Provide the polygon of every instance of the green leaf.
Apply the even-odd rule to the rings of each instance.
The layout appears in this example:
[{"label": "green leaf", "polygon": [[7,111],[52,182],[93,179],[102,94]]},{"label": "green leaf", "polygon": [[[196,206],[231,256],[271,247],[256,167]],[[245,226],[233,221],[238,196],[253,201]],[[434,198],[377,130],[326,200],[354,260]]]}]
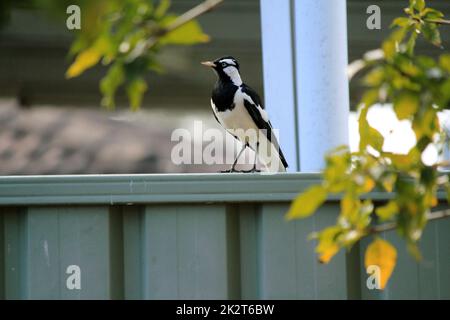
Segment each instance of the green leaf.
[{"label": "green leaf", "polygon": [[419,97],[415,94],[408,92],[406,92],[401,94],[395,99],[394,104],[394,110],[396,114],[398,119],[401,120],[407,119],[414,115],[418,111],[420,102]]},{"label": "green leaf", "polygon": [[433,139],[433,137],[440,129],[439,121],[435,109],[429,108],[419,117],[415,117],[412,126],[418,141],[424,137],[431,139]]},{"label": "green leaf", "polygon": [[287,214],[286,215],[286,219],[290,220],[294,219],[310,217],[323,203],[327,197],[327,190],[323,186],[319,185],[314,185],[298,196],[293,202]]},{"label": "green leaf", "polygon": [[444,17],[444,14],[441,12],[437,10],[430,8],[426,8],[422,13],[424,19],[440,19]]},{"label": "green leaf", "polygon": [[393,59],[394,55],[398,52],[399,45],[403,40],[408,30],[406,26],[395,31],[390,35],[388,39],[383,42],[382,46],[385,56],[387,60]]},{"label": "green leaf", "polygon": [[399,209],[397,204],[396,201],[392,200],[385,205],[377,208],[375,211],[381,222],[383,222],[391,219],[398,213]]},{"label": "green leaf", "polygon": [[384,72],[384,68],[380,67],[376,68],[375,68],[372,70],[365,76],[364,81],[368,86],[376,87],[381,85],[384,79],[385,74]]},{"label": "green leaf", "polygon": [[390,159],[394,167],[399,170],[404,171],[409,171],[420,160],[420,152],[416,149],[418,148],[413,148],[406,154],[384,153],[385,156],[389,159]]},{"label": "green leaf", "polygon": [[348,178],[347,174],[351,164],[351,157],[350,152],[347,147],[339,147],[334,150],[326,155],[326,167],[323,174],[326,188],[329,192],[336,193],[344,191],[347,187],[348,183]]},{"label": "green leaf", "polygon": [[372,146],[376,151],[381,151],[384,143],[384,138],[379,131],[370,126],[367,120],[367,115],[370,107],[364,106],[361,111],[359,118],[359,131],[360,135],[359,150],[364,151],[368,145]]},{"label": "green leaf", "polygon": [[154,12],[155,17],[158,18],[162,18],[167,12],[170,7],[171,3],[170,0],[161,0],[158,5]]},{"label": "green leaf", "polygon": [[[166,45],[169,44],[185,45],[189,45],[208,42],[210,39],[208,35],[203,32],[201,27],[198,22],[193,20],[174,30],[168,33],[159,39],[159,43]],[[173,21],[172,17],[169,21]]]},{"label": "green leaf", "polygon": [[399,17],[395,19],[394,20],[390,26],[391,28],[396,26],[400,27],[404,27],[408,26],[411,22],[412,21],[408,18],[404,17]]},{"label": "green leaf", "polygon": [[439,30],[436,24],[434,23],[429,23],[425,22],[422,26],[422,31],[424,38],[434,45],[438,47],[442,47],[442,43]]},{"label": "green leaf", "polygon": [[108,72],[105,77],[101,80],[100,85],[100,89],[103,95],[102,105],[108,108],[114,108],[115,104],[114,99],[116,90],[125,80],[125,75],[123,67],[121,63],[116,62],[114,65],[109,68]]},{"label": "green leaf", "polygon": [[126,90],[130,104],[132,110],[138,110],[141,105],[142,99],[144,94],[147,89],[148,88],[145,80],[141,78],[135,78],[127,85]]},{"label": "green leaf", "polygon": [[425,0],[415,0],[414,8],[418,11],[421,12],[425,9],[426,3],[425,5]]},{"label": "green leaf", "polygon": [[414,54],[415,47],[416,45],[416,41],[419,33],[413,32],[409,38],[406,44],[406,46],[407,54],[411,56]]},{"label": "green leaf", "polygon": [[450,73],[450,54],[442,54],[439,59],[439,63],[440,67],[446,71],[446,72]]},{"label": "green leaf", "polygon": [[361,100],[361,103],[360,103],[362,106],[369,107],[378,102],[379,98],[379,93],[377,89],[373,89],[365,92]]}]

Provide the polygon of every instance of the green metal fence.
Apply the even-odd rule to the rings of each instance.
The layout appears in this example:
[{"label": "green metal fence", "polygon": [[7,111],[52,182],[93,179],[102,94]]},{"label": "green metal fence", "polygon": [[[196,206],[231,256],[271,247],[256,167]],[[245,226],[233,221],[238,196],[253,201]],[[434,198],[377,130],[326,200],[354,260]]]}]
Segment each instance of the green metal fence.
[{"label": "green metal fence", "polygon": [[[202,175],[141,175],[0,177],[0,297],[8,299],[209,299],[395,299],[400,298],[423,299],[450,299],[450,219],[430,223],[421,243],[424,259],[419,265],[407,254],[403,244],[392,232],[384,235],[396,245],[399,252],[398,263],[386,291],[368,290],[362,260],[364,242],[348,254],[339,253],[328,266],[317,263],[313,242],[307,242],[307,234],[334,222],[339,209],[338,198],[330,198],[314,218],[288,223],[282,218],[290,203],[298,192],[319,181],[320,176],[312,174],[251,175],[245,174],[206,174]],[[81,289],[68,289],[66,282],[69,276],[66,272],[69,265],[79,266],[81,271]],[[388,199],[390,194],[372,193],[372,197],[380,201]]]}]

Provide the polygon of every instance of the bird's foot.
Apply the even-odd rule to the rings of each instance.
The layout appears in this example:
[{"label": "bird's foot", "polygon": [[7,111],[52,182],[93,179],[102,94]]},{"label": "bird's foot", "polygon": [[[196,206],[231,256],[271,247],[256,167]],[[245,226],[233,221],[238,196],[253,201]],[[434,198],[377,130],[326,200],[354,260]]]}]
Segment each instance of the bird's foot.
[{"label": "bird's foot", "polygon": [[258,169],[256,169],[255,167],[249,170],[242,170],[239,172],[246,173],[259,173],[262,171]]},{"label": "bird's foot", "polygon": [[219,173],[237,173],[242,171],[236,170],[233,168],[230,169],[219,171]]}]

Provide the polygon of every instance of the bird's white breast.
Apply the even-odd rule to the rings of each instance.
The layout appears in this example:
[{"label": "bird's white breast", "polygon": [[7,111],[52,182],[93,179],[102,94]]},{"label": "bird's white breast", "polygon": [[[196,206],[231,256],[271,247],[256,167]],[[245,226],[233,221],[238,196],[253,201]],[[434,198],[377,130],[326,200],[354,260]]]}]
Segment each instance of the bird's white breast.
[{"label": "bird's white breast", "polygon": [[248,129],[259,130],[247,110],[244,104],[244,99],[246,95],[239,89],[235,92],[234,103],[234,108],[231,110],[227,110],[219,113],[212,100],[211,102],[212,108],[223,127],[238,137],[241,142],[245,142],[245,131],[250,130]]}]

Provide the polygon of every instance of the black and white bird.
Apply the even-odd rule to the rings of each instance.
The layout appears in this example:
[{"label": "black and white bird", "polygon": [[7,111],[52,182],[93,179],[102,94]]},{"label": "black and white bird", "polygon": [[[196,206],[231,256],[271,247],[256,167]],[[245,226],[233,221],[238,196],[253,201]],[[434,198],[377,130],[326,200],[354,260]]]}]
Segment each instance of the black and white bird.
[{"label": "black and white bird", "polygon": [[[259,96],[256,92],[242,81],[239,70],[240,66],[236,59],[230,56],[226,56],[213,61],[208,61],[202,62],[202,64],[213,69],[217,75],[218,79],[212,91],[211,105],[216,119],[224,128],[243,144],[242,148],[229,171],[234,172],[239,158],[247,146],[255,151],[255,156],[253,168],[250,172],[257,172],[256,166],[257,158],[267,171],[272,172],[285,172],[288,165],[280,148],[276,137],[273,132],[273,128]],[[257,133],[256,137],[248,134],[252,130]]]}]

